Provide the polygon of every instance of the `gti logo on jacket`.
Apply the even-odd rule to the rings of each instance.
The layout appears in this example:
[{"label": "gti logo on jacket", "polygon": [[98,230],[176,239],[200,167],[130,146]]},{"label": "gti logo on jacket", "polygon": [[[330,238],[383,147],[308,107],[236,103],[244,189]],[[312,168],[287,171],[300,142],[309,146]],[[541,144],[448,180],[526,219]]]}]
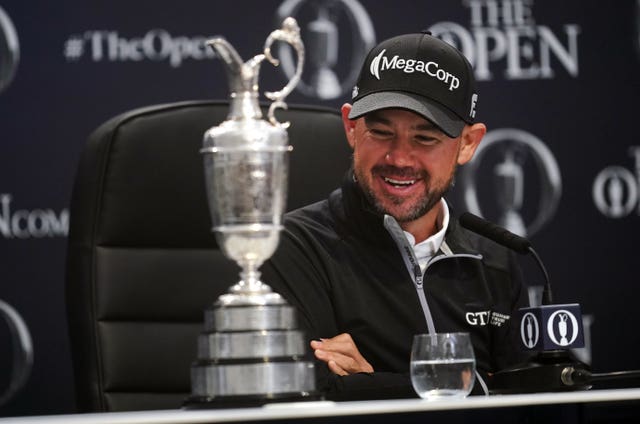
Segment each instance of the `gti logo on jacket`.
[{"label": "gti logo on jacket", "polygon": [[391,57],[385,55],[387,49],[383,49],[377,56],[372,59],[370,66],[370,73],[379,80],[381,79],[380,73],[389,70],[399,70],[405,73],[410,74],[417,72],[425,74],[429,77],[437,79],[443,83],[449,85],[449,91],[452,91],[459,87],[460,83],[459,78],[444,69],[440,68],[438,63],[431,61],[426,62],[421,60],[410,58],[401,58],[397,55]]},{"label": "gti logo on jacket", "polygon": [[487,311],[468,312],[464,315],[468,324],[475,326],[483,326],[490,325],[500,327],[504,324],[510,319],[510,315],[508,315],[496,312],[497,311],[485,310]]}]

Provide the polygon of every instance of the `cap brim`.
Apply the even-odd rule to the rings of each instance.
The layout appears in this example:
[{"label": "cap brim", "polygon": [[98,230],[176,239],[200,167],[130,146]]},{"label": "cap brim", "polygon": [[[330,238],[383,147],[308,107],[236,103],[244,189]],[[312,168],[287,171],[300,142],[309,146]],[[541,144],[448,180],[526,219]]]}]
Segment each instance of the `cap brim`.
[{"label": "cap brim", "polygon": [[421,115],[437,126],[450,137],[455,138],[460,135],[465,124],[465,122],[452,112],[445,108],[439,104],[424,97],[402,92],[393,92],[388,91],[369,94],[354,102],[351,110],[349,114],[349,119],[356,119],[368,113],[378,110],[392,108],[400,108],[412,111]]}]

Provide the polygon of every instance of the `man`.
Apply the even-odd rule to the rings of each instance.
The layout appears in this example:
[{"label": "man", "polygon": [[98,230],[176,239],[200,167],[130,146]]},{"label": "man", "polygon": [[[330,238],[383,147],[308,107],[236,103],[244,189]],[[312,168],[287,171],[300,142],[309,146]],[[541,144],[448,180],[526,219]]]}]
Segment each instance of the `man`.
[{"label": "man", "polygon": [[263,268],[264,280],[299,310],[300,319],[309,336],[317,363],[319,389],[334,399],[353,399],[415,396],[408,377],[412,335],[430,332],[470,332],[479,372],[474,393],[485,392],[488,375],[517,361],[509,334],[511,314],[523,301],[519,269],[509,251],[461,228],[442,197],[453,183],[456,167],[470,161],[486,130],[485,124],[474,122],[477,95],[471,66],[459,51],[427,33],[400,35],[382,42],[368,54],[353,94],[353,105],[342,106],[344,128],[353,153],[353,166],[347,173],[343,185],[326,200],[286,214],[279,250]]}]

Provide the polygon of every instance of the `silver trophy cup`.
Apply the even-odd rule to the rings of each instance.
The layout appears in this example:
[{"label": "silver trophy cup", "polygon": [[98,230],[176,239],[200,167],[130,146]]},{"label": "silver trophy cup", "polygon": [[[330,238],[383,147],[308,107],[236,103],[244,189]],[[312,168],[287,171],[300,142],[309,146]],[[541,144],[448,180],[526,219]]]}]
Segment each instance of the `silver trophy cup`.
[{"label": "silver trophy cup", "polygon": [[[266,403],[270,401],[309,398],[315,393],[315,378],[313,362],[305,360],[306,344],[302,332],[298,330],[295,311],[283,298],[260,280],[259,268],[277,249],[286,201],[289,145],[286,129],[288,125],[275,121],[274,109],[287,106],[283,101],[300,79],[304,57],[304,48],[300,38],[298,25],[293,18],[286,18],[281,29],[273,31],[266,40],[263,53],[244,62],[232,46],[222,38],[214,38],[208,42],[225,64],[231,88],[230,112],[225,122],[206,131],[202,148],[208,200],[217,242],[225,255],[241,266],[240,279],[205,312],[204,330],[198,339],[198,357],[191,370],[192,396],[187,399],[186,406]],[[281,91],[264,93],[273,101],[268,114],[269,121],[263,120],[258,100],[258,73],[263,60],[278,64],[271,54],[271,46],[276,40],[291,44],[298,54],[297,73]]]}]

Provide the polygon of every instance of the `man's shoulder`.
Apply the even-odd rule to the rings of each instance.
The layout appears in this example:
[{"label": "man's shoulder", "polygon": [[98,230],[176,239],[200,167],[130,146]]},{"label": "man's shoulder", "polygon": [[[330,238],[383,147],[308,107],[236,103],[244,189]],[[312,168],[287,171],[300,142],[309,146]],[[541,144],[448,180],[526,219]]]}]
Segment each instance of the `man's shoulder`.
[{"label": "man's shoulder", "polygon": [[455,253],[463,253],[478,254],[482,255],[485,265],[495,268],[505,270],[509,270],[515,253],[503,246],[487,238],[477,234],[462,227],[457,220],[452,220],[451,231],[447,234],[446,241],[454,246],[451,246]]},{"label": "man's shoulder", "polygon": [[286,228],[314,226],[324,222],[325,223],[331,220],[331,216],[327,200],[323,200],[288,212],[284,215],[284,223]]},{"label": "man's shoulder", "polygon": [[304,228],[308,228],[335,227],[336,221],[341,219],[340,209],[341,199],[341,190],[336,190],[330,194],[328,199],[316,202],[288,212],[284,216],[284,224],[287,229]]}]

